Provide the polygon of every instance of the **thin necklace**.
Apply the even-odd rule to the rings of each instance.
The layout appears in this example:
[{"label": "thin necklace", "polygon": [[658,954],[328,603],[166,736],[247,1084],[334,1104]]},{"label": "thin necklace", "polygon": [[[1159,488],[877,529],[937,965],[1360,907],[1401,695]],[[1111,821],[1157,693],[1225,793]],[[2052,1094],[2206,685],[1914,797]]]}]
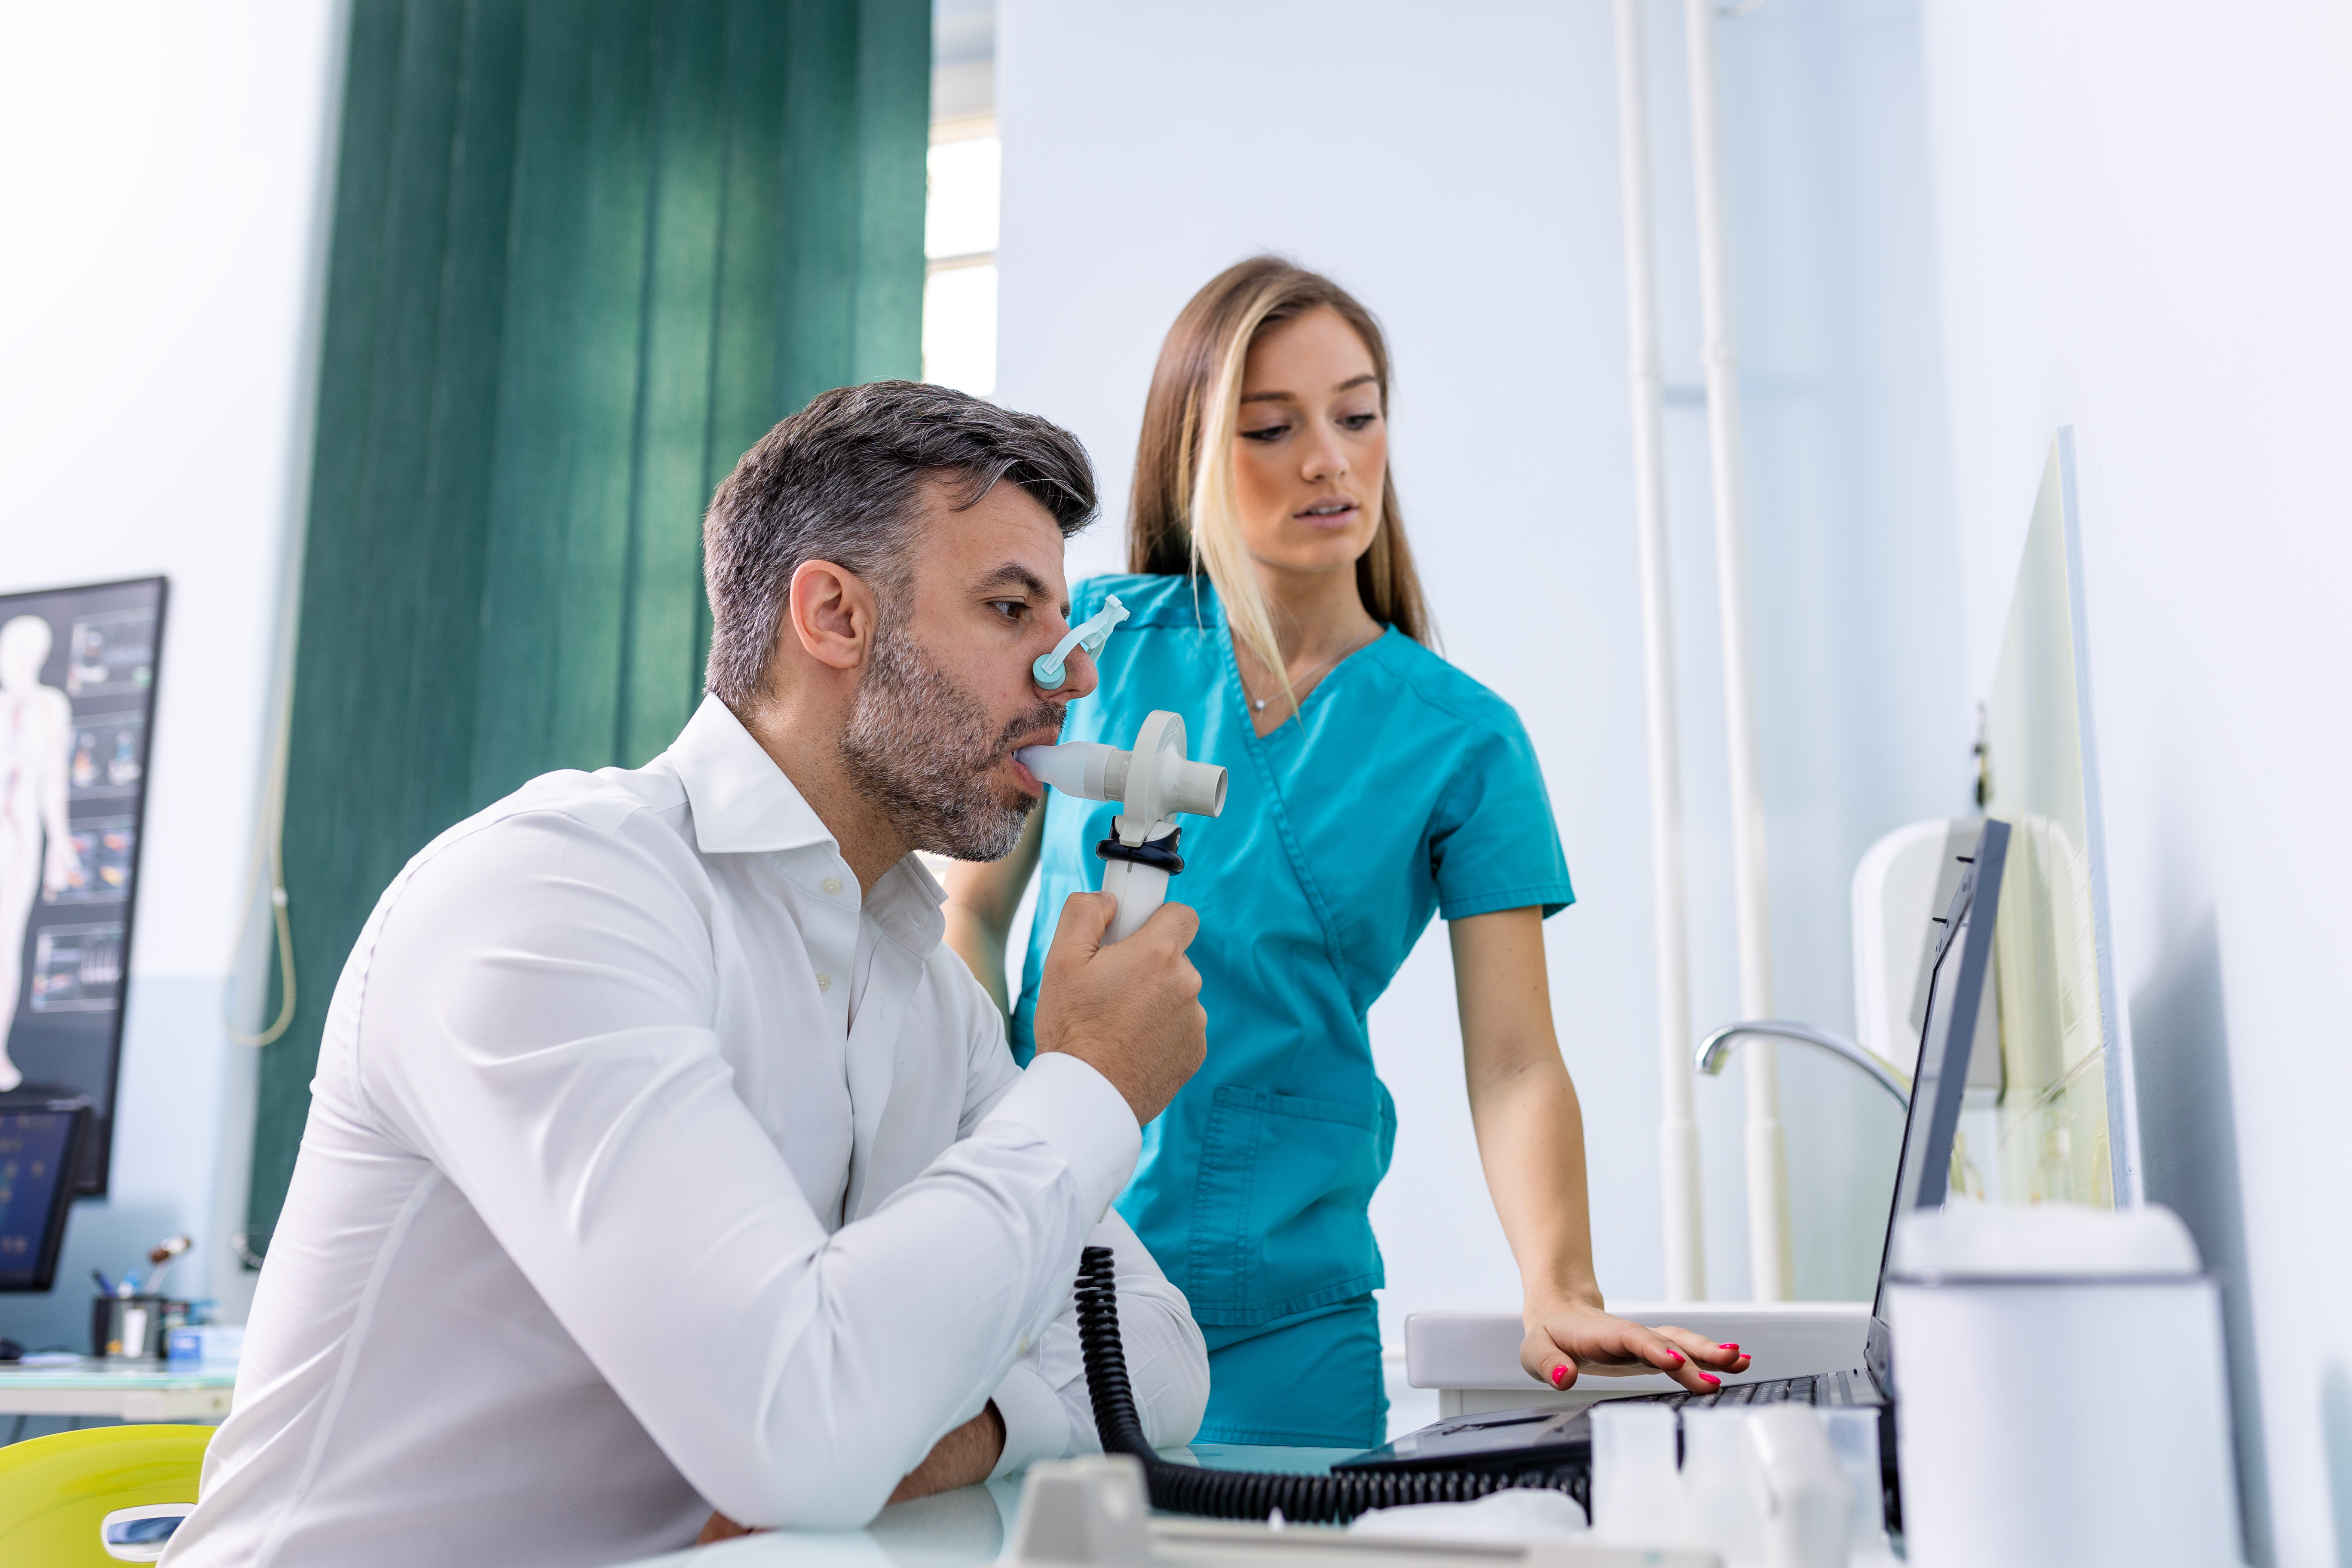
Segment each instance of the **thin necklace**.
[{"label": "thin necklace", "polygon": [[[1374,633],[1344,648],[1321,663],[1291,680],[1290,685],[1295,689],[1378,637],[1381,628],[1376,627]],[[1267,698],[1252,698],[1253,711],[1261,712],[1266,708]]]}]

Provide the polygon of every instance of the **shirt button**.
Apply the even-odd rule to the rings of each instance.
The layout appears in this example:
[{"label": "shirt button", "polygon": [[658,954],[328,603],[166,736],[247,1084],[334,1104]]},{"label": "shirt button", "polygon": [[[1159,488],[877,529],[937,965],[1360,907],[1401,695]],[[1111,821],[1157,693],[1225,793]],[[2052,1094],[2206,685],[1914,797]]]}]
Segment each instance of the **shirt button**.
[{"label": "shirt button", "polygon": [[827,896],[837,895],[842,891],[843,884],[839,879],[828,877],[822,881],[821,888]]},{"label": "shirt button", "polygon": [[821,992],[829,990],[832,982],[829,973],[819,972],[815,976],[817,985]]}]

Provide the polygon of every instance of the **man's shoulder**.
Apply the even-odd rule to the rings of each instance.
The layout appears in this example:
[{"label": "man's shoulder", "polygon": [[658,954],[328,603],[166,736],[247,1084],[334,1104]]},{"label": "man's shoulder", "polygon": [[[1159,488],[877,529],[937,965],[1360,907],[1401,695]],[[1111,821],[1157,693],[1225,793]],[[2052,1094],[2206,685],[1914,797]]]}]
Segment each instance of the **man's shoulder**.
[{"label": "man's shoulder", "polygon": [[550,839],[610,843],[646,839],[658,846],[670,839],[690,848],[690,835],[684,830],[688,799],[682,782],[665,758],[639,769],[561,770],[540,775],[446,830],[420,851],[411,864],[412,871],[441,858],[467,860]]},{"label": "man's shoulder", "polygon": [[615,832],[641,814],[654,816],[679,813],[688,800],[682,779],[666,753],[640,769],[606,768],[594,771],[562,770],[541,775],[487,809],[483,816],[513,816],[530,812],[553,812],[571,818],[591,831]]}]

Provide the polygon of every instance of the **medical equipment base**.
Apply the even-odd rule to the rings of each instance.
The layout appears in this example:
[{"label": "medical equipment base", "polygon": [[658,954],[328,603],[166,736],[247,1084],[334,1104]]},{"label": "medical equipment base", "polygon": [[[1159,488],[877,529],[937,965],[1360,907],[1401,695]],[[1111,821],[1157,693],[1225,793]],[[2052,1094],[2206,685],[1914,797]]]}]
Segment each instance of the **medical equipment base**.
[{"label": "medical equipment base", "polygon": [[[1483,1568],[1720,1568],[1715,1552],[1608,1546],[1580,1541],[1517,1543],[1422,1540],[1386,1534],[1371,1539],[1336,1531],[1271,1529],[1257,1524],[1150,1517],[1144,1461],[1133,1455],[1111,1454],[1032,1467],[1003,1561],[1003,1568],[1461,1568],[1472,1562]],[[1202,1475],[1240,1475],[1204,1469]]]}]

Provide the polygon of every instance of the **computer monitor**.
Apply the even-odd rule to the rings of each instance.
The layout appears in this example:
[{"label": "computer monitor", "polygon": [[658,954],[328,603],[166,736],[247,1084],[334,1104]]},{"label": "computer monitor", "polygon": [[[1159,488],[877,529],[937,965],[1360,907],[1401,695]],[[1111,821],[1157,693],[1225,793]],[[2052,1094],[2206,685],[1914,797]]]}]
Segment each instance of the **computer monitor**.
[{"label": "computer monitor", "polygon": [[2098,752],[2095,736],[2074,441],[2067,428],[2053,443],[2023,547],[2005,634],[1986,699],[1979,799],[1987,815],[2012,825],[2010,880],[1993,980],[2001,1020],[1998,1099],[1965,1117],[1973,1194],[2009,1204],[2070,1202],[2099,1207],[2129,1206],[2142,1196],[2136,1114],[2115,977]]},{"label": "computer monitor", "polygon": [[73,1196],[75,1161],[91,1110],[87,1099],[77,1098],[46,1104],[0,1106],[0,1292],[42,1292],[51,1289]]}]

